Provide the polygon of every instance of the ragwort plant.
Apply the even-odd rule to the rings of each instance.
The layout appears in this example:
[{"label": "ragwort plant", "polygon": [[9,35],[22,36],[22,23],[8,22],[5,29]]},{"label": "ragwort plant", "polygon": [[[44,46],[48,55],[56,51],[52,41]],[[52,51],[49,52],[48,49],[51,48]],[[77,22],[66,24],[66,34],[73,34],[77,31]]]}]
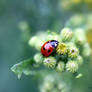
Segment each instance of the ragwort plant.
[{"label": "ragwort plant", "polygon": [[[14,65],[11,69],[20,79],[22,74],[28,75],[35,76],[39,75],[43,79],[42,84],[39,85],[39,88],[40,92],[70,92],[68,91],[70,87],[70,86],[65,83],[64,80],[62,82],[61,78],[63,73],[71,73],[75,78],[79,78],[83,76],[83,75],[80,71],[79,73],[80,68],[84,62],[84,59],[89,59],[91,56],[91,52],[90,47],[88,43],[86,38],[86,34],[85,30],[81,28],[77,28],[72,30],[71,28],[67,27],[66,27],[62,29],[59,34],[54,32],[46,31],[48,32],[41,32],[38,34],[30,38],[29,42],[28,43],[31,47],[32,48],[37,50],[37,54],[36,52],[35,55],[29,59]],[[57,47],[47,56],[43,55],[41,51],[41,47],[42,49],[45,42],[49,48],[49,46],[46,42],[50,41],[57,41],[58,43]],[[47,53],[46,51],[45,55]],[[52,72],[53,70],[53,74]]]}]

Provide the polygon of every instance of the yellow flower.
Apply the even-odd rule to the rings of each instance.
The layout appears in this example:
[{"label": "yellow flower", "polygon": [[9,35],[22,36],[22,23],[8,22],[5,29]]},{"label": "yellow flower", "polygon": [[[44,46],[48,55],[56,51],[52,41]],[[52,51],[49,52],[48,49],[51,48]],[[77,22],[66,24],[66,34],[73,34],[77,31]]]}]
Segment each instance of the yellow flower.
[{"label": "yellow flower", "polygon": [[77,4],[81,3],[82,0],[71,0],[73,4],[74,3]]},{"label": "yellow flower", "polygon": [[92,4],[92,0],[84,0],[85,4],[86,3]]},{"label": "yellow flower", "polygon": [[89,30],[87,34],[87,40],[91,46],[92,49],[92,30]]},{"label": "yellow flower", "polygon": [[59,43],[57,47],[56,52],[59,54],[66,54],[67,52],[67,47],[65,43]]}]

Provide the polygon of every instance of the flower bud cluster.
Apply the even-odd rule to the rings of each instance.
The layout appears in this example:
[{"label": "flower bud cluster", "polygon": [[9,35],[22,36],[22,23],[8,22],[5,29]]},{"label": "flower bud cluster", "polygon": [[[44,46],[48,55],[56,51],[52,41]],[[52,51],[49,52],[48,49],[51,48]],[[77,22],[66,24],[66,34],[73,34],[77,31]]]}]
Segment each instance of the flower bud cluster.
[{"label": "flower bud cluster", "polygon": [[41,64],[46,65],[44,66],[51,69],[55,69],[56,71],[61,73],[67,71],[72,73],[76,73],[82,64],[83,64],[84,58],[87,58],[91,56],[91,52],[90,47],[86,39],[85,33],[83,29],[82,28],[78,28],[73,30],[69,28],[63,28],[60,33],[60,35],[55,33],[48,33],[50,34],[44,33],[43,35],[45,36],[41,36],[42,34],[35,36],[34,35],[31,39],[30,37],[29,44],[30,46],[35,47],[38,51],[41,50],[42,45],[47,41],[50,40],[57,40],[59,42],[56,49],[55,48],[55,53],[50,55],[51,56],[46,57],[41,54],[40,52],[35,55],[34,58],[34,59],[37,64]]}]

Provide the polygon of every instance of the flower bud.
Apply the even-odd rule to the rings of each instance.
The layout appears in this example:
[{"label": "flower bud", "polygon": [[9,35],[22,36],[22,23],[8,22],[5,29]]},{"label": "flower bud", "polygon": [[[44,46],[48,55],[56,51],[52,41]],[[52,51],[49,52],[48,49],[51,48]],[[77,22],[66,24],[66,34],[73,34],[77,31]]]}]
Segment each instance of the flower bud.
[{"label": "flower bud", "polygon": [[64,82],[60,82],[59,84],[58,82],[58,89],[61,90],[65,88],[65,83]]},{"label": "flower bud", "polygon": [[65,64],[61,61],[59,61],[58,65],[57,63],[56,71],[61,72],[63,72],[65,67]]},{"label": "flower bud", "polygon": [[38,39],[36,42],[35,47],[37,50],[41,50],[41,48],[45,41]]},{"label": "flower bud", "polygon": [[92,54],[91,49],[88,43],[86,43],[85,45],[84,43],[82,54],[84,57],[88,57],[91,56],[91,52]]},{"label": "flower bud", "polygon": [[73,33],[71,29],[69,28],[65,28],[62,30],[61,31],[60,36],[61,34],[62,41],[70,41],[72,39]]},{"label": "flower bud", "polygon": [[59,43],[56,50],[57,54],[66,54],[67,52],[67,47],[65,43]]},{"label": "flower bud", "polygon": [[53,88],[53,82],[49,81],[48,81],[44,83],[44,88],[46,91],[47,92],[52,90]]},{"label": "flower bud", "polygon": [[81,46],[85,44],[86,43],[86,39],[85,32],[83,31],[86,31],[81,28],[77,28],[79,29],[76,29],[74,33],[75,33],[74,36],[74,40],[76,44]]},{"label": "flower bud", "polygon": [[56,35],[53,36],[53,39],[58,41],[61,42],[62,41],[60,36],[56,34]]},{"label": "flower bud", "polygon": [[43,55],[42,57],[41,53],[37,53],[36,55],[35,53],[34,59],[36,63],[41,64],[43,60]]},{"label": "flower bud", "polygon": [[[57,86],[59,91],[60,92],[70,92],[70,87],[68,83],[67,85],[65,81],[64,83],[63,79],[62,81],[59,81]],[[67,86],[68,86],[68,87],[67,88]],[[57,90],[57,92],[58,92],[58,91]]]},{"label": "flower bud", "polygon": [[78,64],[78,65],[82,65],[83,63],[83,58],[79,55],[76,60]]},{"label": "flower bud", "polygon": [[54,33],[50,34],[49,33],[46,37],[47,42],[49,40],[54,40],[61,41],[61,37],[58,35]]},{"label": "flower bud", "polygon": [[78,69],[78,65],[76,61],[68,61],[68,63],[66,65],[66,70],[70,72],[75,73]]},{"label": "flower bud", "polygon": [[85,20],[83,15],[81,14],[76,14],[70,18],[67,24],[67,26],[74,28],[80,27],[81,24],[82,26]]},{"label": "flower bud", "polygon": [[71,58],[76,58],[78,56],[79,52],[78,47],[77,49],[74,45],[70,44],[70,46],[68,48],[68,57]]},{"label": "flower bud", "polygon": [[54,86],[55,78],[54,80],[53,76],[49,75],[47,75],[44,80],[44,82],[42,86],[44,86],[40,88],[44,88],[44,91],[46,92],[50,91],[51,92],[53,90]]},{"label": "flower bud", "polygon": [[46,38],[47,42],[49,40],[53,40],[53,38],[54,38],[52,34],[48,34]]},{"label": "flower bud", "polygon": [[56,59],[55,58],[50,56],[50,57],[45,58],[43,62],[45,66],[47,66],[49,68],[55,68],[56,64]]},{"label": "flower bud", "polygon": [[37,41],[38,41],[38,37],[36,36],[32,36],[34,37],[30,38],[29,43],[30,46],[34,47]]}]

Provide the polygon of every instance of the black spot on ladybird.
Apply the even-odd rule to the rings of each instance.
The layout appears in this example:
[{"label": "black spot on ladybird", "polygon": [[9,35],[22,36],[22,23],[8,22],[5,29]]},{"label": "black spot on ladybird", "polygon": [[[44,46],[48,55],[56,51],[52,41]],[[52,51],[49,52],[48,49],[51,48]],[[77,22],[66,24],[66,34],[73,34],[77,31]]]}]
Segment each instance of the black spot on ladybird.
[{"label": "black spot on ladybird", "polygon": [[50,52],[50,50],[47,51]]},{"label": "black spot on ladybird", "polygon": [[42,49],[45,50],[45,48]]}]

